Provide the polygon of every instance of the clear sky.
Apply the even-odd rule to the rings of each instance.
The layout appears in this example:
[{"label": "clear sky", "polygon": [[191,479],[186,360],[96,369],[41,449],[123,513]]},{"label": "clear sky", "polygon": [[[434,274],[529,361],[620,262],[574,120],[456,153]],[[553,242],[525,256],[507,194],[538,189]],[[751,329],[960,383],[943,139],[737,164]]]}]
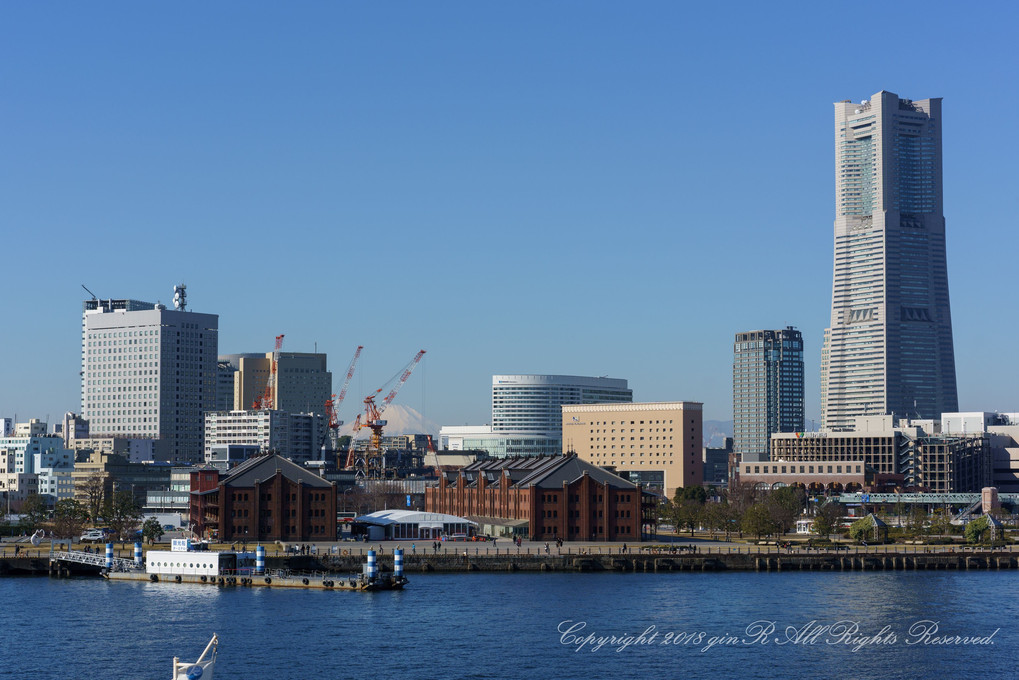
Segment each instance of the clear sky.
[{"label": "clear sky", "polygon": [[340,415],[350,421],[356,400],[395,374],[422,347],[429,353],[397,400],[440,424],[487,424],[493,373],[556,373],[627,378],[637,400],[702,400],[706,419],[731,419],[732,340],[735,332],[796,325],[805,335],[807,418],[818,419],[820,344],[830,307],[834,206],[833,101],[866,99],[883,88],[911,99],[943,97],[945,213],[961,409],[1019,411],[1015,343],[1019,322],[1010,302],[1016,286],[1019,22],[1016,4],[585,2],[431,2],[1,3],[0,11],[0,237],[4,270],[0,336],[0,415],[43,418],[79,408],[81,283],[102,297],[171,301],[173,284],[186,281],[192,310],[220,314],[220,353],[271,351],[274,335],[286,333],[286,350],[328,352],[336,388],[356,344],[365,344],[362,367]]}]

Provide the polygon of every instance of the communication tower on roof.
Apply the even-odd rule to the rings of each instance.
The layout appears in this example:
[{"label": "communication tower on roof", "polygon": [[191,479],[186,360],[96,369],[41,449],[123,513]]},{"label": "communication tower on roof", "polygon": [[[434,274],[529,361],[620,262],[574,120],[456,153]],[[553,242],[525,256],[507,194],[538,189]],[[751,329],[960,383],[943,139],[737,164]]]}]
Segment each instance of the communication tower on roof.
[{"label": "communication tower on roof", "polygon": [[186,285],[182,283],[174,286],[174,290],[173,303],[176,310],[181,311],[186,311]]}]

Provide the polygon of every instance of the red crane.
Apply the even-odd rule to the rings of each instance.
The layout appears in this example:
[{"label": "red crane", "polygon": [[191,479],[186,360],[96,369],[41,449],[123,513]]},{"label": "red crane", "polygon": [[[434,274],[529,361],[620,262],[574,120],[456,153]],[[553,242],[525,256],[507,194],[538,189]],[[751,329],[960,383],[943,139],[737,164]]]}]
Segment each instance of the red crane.
[{"label": "red crane", "polygon": [[253,409],[271,410],[278,406],[275,402],[275,389],[279,358],[283,343],[284,335],[281,334],[275,337],[275,348],[270,361],[270,370],[263,395],[253,403]]},{"label": "red crane", "polygon": [[349,384],[354,373],[357,362],[363,347],[359,345],[356,349],[352,359],[348,367],[343,385],[339,395],[333,394],[329,400],[325,403],[325,408],[328,421],[328,427],[334,439],[339,427],[344,423],[338,419],[337,413],[345,397]]},{"label": "red crane", "polygon": [[375,404],[375,398],[396,376],[372,394],[364,399],[365,411],[357,416],[353,425],[354,436],[363,426],[371,429],[368,446],[364,458],[354,460],[354,439],[351,439],[346,467],[356,467],[356,477],[380,478],[383,474],[384,462],[381,449],[382,431],[387,422],[381,418],[382,414],[392,402],[426,352],[421,349],[398,375],[398,380],[379,406]]}]

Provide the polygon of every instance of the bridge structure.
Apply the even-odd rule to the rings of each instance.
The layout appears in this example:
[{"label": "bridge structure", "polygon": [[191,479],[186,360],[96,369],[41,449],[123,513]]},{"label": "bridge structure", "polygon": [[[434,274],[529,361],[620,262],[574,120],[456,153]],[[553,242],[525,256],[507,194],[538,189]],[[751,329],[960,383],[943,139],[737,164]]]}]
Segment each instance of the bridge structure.
[{"label": "bridge structure", "polygon": [[[82,564],[104,568],[108,567],[108,562],[107,558],[104,554],[70,550],[71,551],[55,551],[50,554],[50,562],[68,562]],[[133,571],[138,569],[134,560],[122,558],[112,557],[111,571]]]},{"label": "bridge structure", "polygon": [[[837,497],[838,502],[845,504],[858,504],[862,503],[877,504],[895,504],[954,505],[968,505],[979,504],[982,499],[982,493],[931,493],[871,494],[859,493],[843,493]],[[1015,505],[1019,503],[1019,493],[998,493],[998,502]]]}]

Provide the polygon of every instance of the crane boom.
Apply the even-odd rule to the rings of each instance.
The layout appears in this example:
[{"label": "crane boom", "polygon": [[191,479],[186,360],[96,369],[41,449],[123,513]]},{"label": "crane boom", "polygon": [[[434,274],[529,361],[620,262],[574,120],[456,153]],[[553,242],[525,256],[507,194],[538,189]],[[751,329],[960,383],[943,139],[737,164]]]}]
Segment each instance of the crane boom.
[{"label": "crane boom", "polygon": [[425,350],[420,350],[404,369],[397,383],[383,400],[380,412],[384,411],[395,398],[397,394],[409,377],[414,369],[426,352]]},{"label": "crane boom", "polygon": [[281,334],[275,337],[275,345],[270,364],[270,370],[264,393],[253,405],[253,409],[266,409],[270,410],[278,408],[275,397],[276,376],[278,369],[279,356],[281,351],[284,335]]},{"label": "crane boom", "polygon": [[363,458],[359,457],[355,459],[353,439],[348,450],[347,466],[356,468],[356,477],[364,477],[379,478],[385,474],[384,453],[381,448],[382,432],[387,421],[381,418],[382,413],[392,402],[401,388],[407,381],[414,369],[426,352],[421,349],[402,370],[396,383],[378,406],[375,402],[375,397],[383,391],[385,385],[364,399],[365,409],[363,413],[358,415],[353,425],[355,435],[362,427],[369,427],[371,431],[367,450]]},{"label": "crane boom", "polygon": [[335,407],[338,408],[342,403],[345,397],[349,384],[354,373],[356,364],[363,348],[360,344],[356,349],[356,350],[348,368],[343,386],[338,396],[335,401]]}]

